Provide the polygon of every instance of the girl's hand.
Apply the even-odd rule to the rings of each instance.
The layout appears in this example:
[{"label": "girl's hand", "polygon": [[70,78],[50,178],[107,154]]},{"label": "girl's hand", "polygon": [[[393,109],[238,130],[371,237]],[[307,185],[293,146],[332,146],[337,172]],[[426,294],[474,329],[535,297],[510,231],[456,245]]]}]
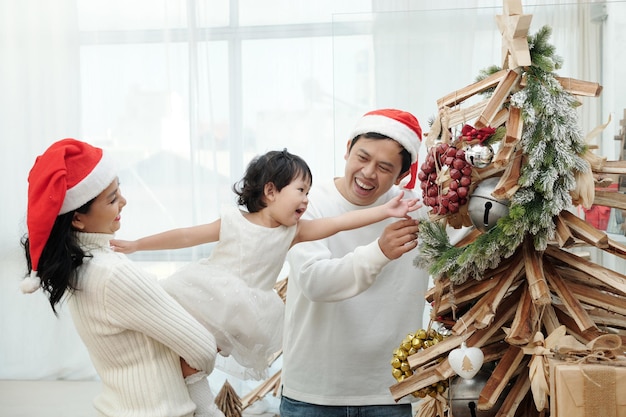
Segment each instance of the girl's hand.
[{"label": "girl's hand", "polygon": [[127,254],[133,253],[137,250],[137,246],[136,241],[128,241],[124,240],[112,239],[110,243],[111,248],[116,252]]},{"label": "girl's hand", "polygon": [[405,218],[409,218],[408,213],[416,210],[422,207],[422,205],[418,198],[410,199],[401,199],[404,195],[404,190],[395,197],[385,204],[387,210],[390,217]]}]

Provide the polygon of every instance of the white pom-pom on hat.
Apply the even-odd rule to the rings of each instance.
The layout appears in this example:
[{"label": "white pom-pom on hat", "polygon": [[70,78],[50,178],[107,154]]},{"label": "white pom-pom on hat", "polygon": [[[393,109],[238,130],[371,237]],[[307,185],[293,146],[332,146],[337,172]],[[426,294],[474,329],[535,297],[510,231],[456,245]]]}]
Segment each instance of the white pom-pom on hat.
[{"label": "white pom-pom on hat", "polygon": [[20,290],[26,294],[33,293],[38,290],[41,286],[41,281],[36,272],[37,271],[32,271],[30,275],[23,279],[20,284]]}]

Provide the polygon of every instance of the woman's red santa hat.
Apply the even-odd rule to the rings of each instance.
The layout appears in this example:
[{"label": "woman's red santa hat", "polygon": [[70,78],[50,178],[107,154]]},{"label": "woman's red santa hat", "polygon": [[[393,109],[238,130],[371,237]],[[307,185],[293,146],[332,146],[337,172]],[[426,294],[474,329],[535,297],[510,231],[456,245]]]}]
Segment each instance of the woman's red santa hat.
[{"label": "woman's red santa hat", "polygon": [[395,140],[407,150],[411,156],[411,178],[404,188],[413,189],[415,185],[417,176],[417,158],[418,152],[422,138],[422,130],[416,117],[408,112],[396,109],[381,109],[366,113],[357,123],[352,133],[351,138],[371,132],[381,134]]},{"label": "woman's red santa hat", "polygon": [[55,142],[37,158],[29,174],[27,221],[29,248],[32,270],[31,275],[22,281],[21,288],[23,292],[35,292],[40,286],[40,280],[37,274],[40,257],[49,237],[57,217],[77,209],[96,197],[113,182],[117,174],[113,161],[103,150],[81,141],[69,138]]}]

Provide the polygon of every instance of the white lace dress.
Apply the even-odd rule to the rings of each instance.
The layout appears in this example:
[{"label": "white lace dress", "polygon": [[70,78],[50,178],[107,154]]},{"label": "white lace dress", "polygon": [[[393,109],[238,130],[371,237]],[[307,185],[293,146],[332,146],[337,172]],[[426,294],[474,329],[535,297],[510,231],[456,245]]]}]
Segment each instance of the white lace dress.
[{"label": "white lace dress", "polygon": [[251,370],[247,375],[257,379],[265,376],[269,358],[281,349],[283,327],[284,303],[273,288],[284,264],[285,258],[296,232],[296,226],[270,228],[257,225],[248,221],[237,207],[230,207],[222,211],[220,238],[209,257],[193,263],[181,269],[168,278],[161,280],[163,287],[170,294],[199,321],[213,333],[223,356],[231,355],[240,365]]}]

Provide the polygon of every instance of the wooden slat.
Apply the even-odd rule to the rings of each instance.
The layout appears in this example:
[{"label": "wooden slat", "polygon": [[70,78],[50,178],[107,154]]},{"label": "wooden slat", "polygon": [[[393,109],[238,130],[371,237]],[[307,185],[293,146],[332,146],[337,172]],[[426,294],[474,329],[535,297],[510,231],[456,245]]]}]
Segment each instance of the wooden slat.
[{"label": "wooden slat", "polygon": [[520,187],[518,183],[524,158],[523,159],[522,149],[516,151],[513,157],[513,160],[507,164],[504,172],[491,195],[497,199],[506,200],[511,198],[517,191]]},{"label": "wooden slat", "polygon": [[544,266],[545,271],[548,282],[557,294],[567,309],[570,315],[575,321],[581,331],[584,332],[596,327],[595,323],[589,316],[578,299],[570,290],[555,268],[550,263],[546,262]]},{"label": "wooden slat", "polygon": [[575,79],[566,77],[555,77],[566,91],[574,95],[594,97],[599,97],[602,91],[603,87],[596,82],[592,82],[580,80]]},{"label": "wooden slat", "polygon": [[531,238],[526,238],[522,244],[525,264],[525,275],[528,282],[529,291],[535,305],[545,305],[550,303],[551,301],[549,289],[543,272],[543,262],[542,253],[535,250],[533,242]]},{"label": "wooden slat", "polygon": [[574,236],[590,244],[599,248],[608,248],[608,237],[605,232],[600,231],[585,221],[569,211],[563,210],[559,215],[569,228]]},{"label": "wooden slat", "polygon": [[584,285],[568,281],[567,286],[573,294],[579,301],[589,305],[604,309],[605,310],[625,316],[625,323],[626,321],[626,297],[611,293],[594,289]]},{"label": "wooden slat", "polygon": [[469,85],[459,90],[457,90],[437,100],[437,104],[438,108],[455,106],[466,100],[466,99],[484,91],[498,84],[507,74],[508,70],[501,70],[484,79]]},{"label": "wooden slat", "polygon": [[512,89],[518,82],[521,76],[516,70],[507,70],[507,74],[498,84],[489,102],[475,123],[475,127],[478,129],[488,126],[490,126],[494,117],[508,98]]},{"label": "wooden slat", "polygon": [[605,161],[602,163],[602,167],[593,169],[594,173],[613,174],[626,174],[626,160],[618,160],[616,161]]},{"label": "wooden slat", "polygon": [[545,253],[549,256],[568,264],[573,268],[580,270],[590,275],[609,286],[622,295],[626,295],[626,275],[621,274],[604,267],[581,258],[566,251],[548,244]]},{"label": "wooden slat", "polygon": [[414,374],[395,384],[389,388],[393,399],[397,402],[402,398],[430,385],[453,376],[454,372],[450,367],[448,360],[446,358],[444,361],[430,368]]},{"label": "wooden slat", "polygon": [[595,194],[593,204],[598,205],[612,207],[617,209],[626,210],[626,194],[616,192],[612,192],[595,190]]},{"label": "wooden slat", "polygon": [[509,161],[521,137],[523,126],[523,120],[521,116],[521,110],[516,107],[510,106],[508,114],[508,118],[506,126],[506,134],[502,141],[501,146],[494,158],[493,163],[497,166],[505,166]]},{"label": "wooden slat", "polygon": [[[407,360],[411,369],[415,368],[436,359],[440,356],[460,346],[465,337],[466,336],[457,336],[453,335],[447,337],[442,341],[425,349],[420,350],[415,354],[408,356]],[[473,330],[472,332],[468,334],[473,334]]]},{"label": "wooden slat", "polygon": [[511,267],[504,271],[501,276],[496,279],[496,285],[476,302],[456,323],[452,328],[453,334],[462,334],[471,324],[477,328],[485,328],[491,322],[500,303],[507,293],[523,267],[524,263],[518,252],[511,261]]},{"label": "wooden slat", "polygon": [[472,121],[479,116],[487,105],[490,100],[486,99],[481,101],[466,108],[454,108],[449,110],[448,115],[448,122],[449,126],[454,126],[467,123],[470,121]]},{"label": "wooden slat", "polygon": [[477,409],[482,411],[489,410],[495,405],[500,395],[513,375],[517,370],[525,355],[522,349],[516,346],[511,345],[497,365],[481,391],[478,400]]},{"label": "wooden slat", "polygon": [[568,333],[572,335],[580,341],[581,343],[586,344],[591,341],[605,333],[603,333],[597,329],[591,329],[587,331],[580,331],[580,330],[572,317],[567,314],[564,310],[562,306],[555,305],[555,312],[558,319],[561,324],[566,326]]},{"label": "wooden slat", "polygon": [[539,324],[539,319],[536,308],[535,308],[527,287],[523,287],[523,292],[516,311],[510,330],[505,339],[506,342],[512,345],[520,346],[528,344],[532,339],[534,335],[540,327]]},{"label": "wooden slat", "polygon": [[555,217],[556,234],[555,234],[557,243],[561,248],[566,247],[570,247],[576,242],[569,228],[560,215]]},{"label": "wooden slat", "polygon": [[605,251],[619,257],[626,259],[626,245],[623,244],[612,239],[608,239],[608,248],[605,249]]},{"label": "wooden slat", "polygon": [[500,408],[494,417],[514,417],[520,405],[530,390],[531,384],[528,372],[521,372],[505,398]]},{"label": "wooden slat", "polygon": [[[603,87],[599,84],[595,82],[592,82],[565,77],[556,77],[556,78],[564,89],[571,94],[580,96],[597,97],[601,94]],[[525,76],[520,82],[520,86],[523,88],[528,84]]]}]

